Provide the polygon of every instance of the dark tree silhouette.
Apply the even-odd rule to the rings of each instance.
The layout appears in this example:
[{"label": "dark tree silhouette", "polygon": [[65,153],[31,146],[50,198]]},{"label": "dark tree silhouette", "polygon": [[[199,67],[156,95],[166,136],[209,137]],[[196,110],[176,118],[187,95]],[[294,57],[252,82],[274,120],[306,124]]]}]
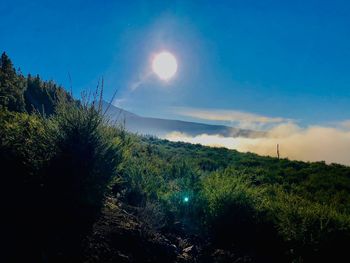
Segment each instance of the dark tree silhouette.
[{"label": "dark tree silhouette", "polygon": [[25,108],[24,96],[23,95],[25,87],[25,80],[22,75],[17,73],[10,59],[5,52],[1,55],[0,66],[0,106],[4,107],[10,110],[15,111],[24,112]]}]

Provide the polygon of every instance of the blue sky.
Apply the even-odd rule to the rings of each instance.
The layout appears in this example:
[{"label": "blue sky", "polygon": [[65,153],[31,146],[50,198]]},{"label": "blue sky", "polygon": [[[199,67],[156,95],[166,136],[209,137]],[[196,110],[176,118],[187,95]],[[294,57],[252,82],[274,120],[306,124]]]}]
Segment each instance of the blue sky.
[{"label": "blue sky", "polygon": [[[342,1],[163,1],[14,1],[2,0],[0,6],[0,50],[8,53],[17,67],[21,68],[24,73],[40,74],[44,79],[52,79],[68,88],[70,86],[68,72],[71,76],[74,94],[78,97],[81,91],[95,87],[99,78],[103,75],[105,82],[105,96],[108,100],[118,88],[116,104],[144,116],[197,120],[205,122],[228,123],[225,118],[199,118],[190,113],[194,111],[211,112],[223,114],[242,112],[274,119],[295,120],[302,126],[317,124],[325,125],[350,119],[350,15],[350,1]],[[177,57],[179,67],[176,76],[167,83],[152,75],[147,77],[151,56],[162,50],[168,50]],[[134,90],[130,89],[136,82],[139,86]]]}]

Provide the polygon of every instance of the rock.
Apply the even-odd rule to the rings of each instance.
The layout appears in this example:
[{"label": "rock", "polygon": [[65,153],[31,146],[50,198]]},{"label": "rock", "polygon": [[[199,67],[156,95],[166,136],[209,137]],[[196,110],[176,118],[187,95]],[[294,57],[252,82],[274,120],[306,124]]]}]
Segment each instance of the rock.
[{"label": "rock", "polygon": [[178,250],[178,249],[175,244],[171,244],[171,246],[173,249],[173,250],[177,252]]},{"label": "rock", "polygon": [[184,249],[183,250],[184,253],[190,253],[193,249],[194,245],[190,246]]}]

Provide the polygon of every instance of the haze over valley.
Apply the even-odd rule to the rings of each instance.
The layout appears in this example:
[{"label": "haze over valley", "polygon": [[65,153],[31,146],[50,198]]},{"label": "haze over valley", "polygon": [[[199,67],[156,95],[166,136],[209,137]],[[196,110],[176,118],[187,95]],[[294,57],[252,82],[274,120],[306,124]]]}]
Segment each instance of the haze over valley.
[{"label": "haze over valley", "polygon": [[[225,147],[231,149],[235,149],[242,152],[249,152],[276,157],[277,155],[277,144],[279,144],[281,157],[294,160],[313,161],[325,161],[328,163],[333,163],[350,164],[350,155],[348,154],[350,147],[350,127],[346,122],[333,124],[329,126],[314,125],[304,128],[299,126],[291,120],[278,120],[278,123],[268,129],[260,130],[247,129],[231,127],[223,125],[218,125],[176,120],[146,117],[140,116],[104,102],[103,109],[107,110],[106,114],[111,121],[124,125],[126,129],[131,132],[143,135],[152,135],[172,141],[180,141],[216,147]],[[256,125],[256,120],[254,124],[247,126],[257,129],[262,128]],[[218,115],[213,118],[224,118],[226,115]],[[248,122],[249,118],[244,119]],[[204,119],[198,119],[199,122]]]}]

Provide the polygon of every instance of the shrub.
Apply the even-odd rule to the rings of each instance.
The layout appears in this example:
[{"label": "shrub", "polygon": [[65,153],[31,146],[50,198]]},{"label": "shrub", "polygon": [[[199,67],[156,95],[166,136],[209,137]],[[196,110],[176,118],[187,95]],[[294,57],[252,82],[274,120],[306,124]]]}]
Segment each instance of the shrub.
[{"label": "shrub", "polygon": [[164,190],[160,196],[160,200],[164,205],[169,213],[168,214],[168,224],[179,222],[185,227],[188,234],[200,231],[201,222],[200,221],[202,217],[203,207],[202,200],[200,194],[200,174],[194,171],[189,164],[182,162],[182,163],[175,165],[177,171],[175,179],[169,180]]},{"label": "shrub", "polygon": [[256,218],[256,212],[255,208],[259,199],[260,189],[251,187],[250,183],[240,172],[233,169],[227,169],[222,172],[215,172],[203,179],[202,184],[202,189],[201,193],[205,203],[206,203],[206,211],[207,217],[205,221],[217,242],[230,246],[234,242],[249,242],[251,229],[254,228],[254,221]]},{"label": "shrub", "polygon": [[287,249],[286,253],[294,260],[303,260],[309,262],[321,261],[325,260],[330,261],[336,258],[341,258],[347,254],[347,248],[345,244],[348,244],[350,240],[350,217],[337,211],[334,206],[328,204],[326,205],[308,201],[299,196],[284,191],[278,187],[273,187],[273,191],[265,201],[263,205],[265,210],[268,211],[268,216],[275,224],[279,234],[284,240]]},{"label": "shrub", "polygon": [[51,118],[51,136],[55,138],[56,151],[46,170],[46,193],[48,197],[47,208],[51,215],[49,221],[48,229],[54,229],[54,234],[49,232],[49,236],[60,236],[62,246],[68,249],[72,248],[71,254],[79,251],[76,246],[99,214],[109,182],[116,174],[118,166],[122,159],[122,154],[124,143],[122,136],[123,131],[106,125],[105,121],[99,110],[94,104],[77,104],[73,102],[60,101],[58,106],[56,115]]},{"label": "shrub", "polygon": [[46,120],[37,115],[28,115],[24,113],[17,113],[4,110],[0,110],[0,156],[1,178],[1,191],[3,210],[2,219],[5,227],[2,233],[2,237],[6,245],[3,251],[9,254],[10,261],[17,261],[15,257],[21,257],[20,249],[26,256],[26,260],[35,262],[39,259],[39,251],[37,246],[40,244],[43,232],[41,227],[44,222],[43,218],[45,214],[42,206],[42,202],[45,198],[43,191],[44,176],[43,169],[53,154],[53,150],[54,142],[47,132]]}]

